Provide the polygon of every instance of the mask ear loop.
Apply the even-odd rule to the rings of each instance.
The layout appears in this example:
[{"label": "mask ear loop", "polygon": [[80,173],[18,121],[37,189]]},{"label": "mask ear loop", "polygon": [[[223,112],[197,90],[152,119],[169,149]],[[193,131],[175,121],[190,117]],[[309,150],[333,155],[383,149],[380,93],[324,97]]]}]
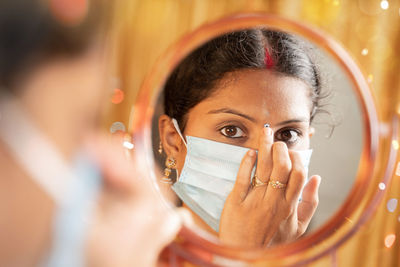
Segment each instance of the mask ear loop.
[{"label": "mask ear loop", "polygon": [[177,132],[181,138],[184,143],[186,148],[187,148],[187,144],[181,132],[178,124],[176,119],[174,118],[172,118],[172,122]]},{"label": "mask ear loop", "polygon": [[[183,142],[187,150],[187,144],[185,138],[183,136],[182,132],[180,130],[177,120],[174,118],[172,118],[172,122],[176,130]],[[178,181],[180,176],[178,169],[175,169],[177,177],[176,181]]]}]

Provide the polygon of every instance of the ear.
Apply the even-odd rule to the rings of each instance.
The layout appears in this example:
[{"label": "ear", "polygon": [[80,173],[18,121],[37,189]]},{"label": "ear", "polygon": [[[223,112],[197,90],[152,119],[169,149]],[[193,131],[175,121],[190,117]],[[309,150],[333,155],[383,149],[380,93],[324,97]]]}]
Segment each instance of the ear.
[{"label": "ear", "polygon": [[89,4],[89,0],[49,0],[49,4],[50,10],[55,19],[66,26],[73,26],[77,25],[82,22],[85,18],[88,12]]},{"label": "ear", "polygon": [[162,141],[163,148],[166,154],[175,158],[185,150],[186,150],[185,145],[182,140],[174,126],[170,117],[166,115],[161,115],[159,119],[159,132],[161,143]]},{"label": "ear", "polygon": [[309,132],[309,137],[311,138],[315,133],[315,128],[311,126],[310,125]]}]

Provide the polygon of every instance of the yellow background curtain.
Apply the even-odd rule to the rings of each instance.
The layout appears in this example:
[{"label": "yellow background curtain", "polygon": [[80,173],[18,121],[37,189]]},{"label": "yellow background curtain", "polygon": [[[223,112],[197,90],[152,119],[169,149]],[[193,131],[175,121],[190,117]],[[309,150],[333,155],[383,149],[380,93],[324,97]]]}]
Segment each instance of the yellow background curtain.
[{"label": "yellow background curtain", "polygon": [[[125,95],[121,104],[113,104],[105,119],[105,125],[108,129],[114,121],[120,121],[128,127],[131,109],[143,79],[157,59],[164,51],[186,33],[205,23],[237,12],[265,12],[276,14],[320,28],[342,44],[358,63],[369,82],[375,97],[380,121],[389,125],[393,117],[400,115],[400,10],[399,1],[361,0],[282,0],[272,1],[250,0],[161,0],[157,1],[127,0],[116,1],[115,28],[113,32],[115,66],[113,86],[122,89]],[[313,266],[328,266],[335,260],[339,266],[400,266],[400,207],[392,213],[386,209],[386,202],[392,198],[400,199],[400,177],[393,174],[392,183],[387,186],[384,198],[373,218],[362,227],[352,238],[339,248],[334,260],[330,255],[313,264]],[[385,247],[385,236],[396,233],[396,240],[390,248]],[[384,9],[387,2],[388,8]]]}]

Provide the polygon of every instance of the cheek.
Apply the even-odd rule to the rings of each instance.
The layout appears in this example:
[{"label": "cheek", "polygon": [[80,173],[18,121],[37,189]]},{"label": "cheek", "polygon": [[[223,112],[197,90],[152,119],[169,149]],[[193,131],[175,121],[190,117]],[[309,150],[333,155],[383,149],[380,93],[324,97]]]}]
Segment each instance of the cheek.
[{"label": "cheek", "polygon": [[177,156],[176,161],[177,159],[177,164],[176,169],[178,170],[179,174],[180,174],[183,168],[185,162],[186,154],[186,149],[182,149]]}]

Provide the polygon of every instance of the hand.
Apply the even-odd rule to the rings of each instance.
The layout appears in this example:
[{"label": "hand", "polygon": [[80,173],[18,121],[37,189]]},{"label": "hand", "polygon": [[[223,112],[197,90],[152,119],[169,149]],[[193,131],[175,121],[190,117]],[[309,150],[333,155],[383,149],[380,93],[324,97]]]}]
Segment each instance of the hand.
[{"label": "hand", "polygon": [[181,225],[181,221],[177,214],[167,209],[158,194],[153,191],[146,172],[134,165],[133,161],[128,160],[120,143],[98,138],[91,138],[89,147],[98,164],[102,169],[104,184],[98,203],[96,211],[91,222],[87,246],[88,266],[112,266],[116,267],[123,266],[155,266],[159,253],[175,236]]},{"label": "hand", "polygon": [[[234,187],[226,200],[221,217],[219,235],[221,242],[234,246],[257,247],[265,247],[291,241],[297,239],[305,232],[318,204],[318,190],[320,182],[320,176],[313,176],[305,187],[302,196],[303,201],[299,202],[301,191],[306,180],[306,174],[299,155],[294,151],[288,151],[286,144],[282,142],[273,142],[273,134],[271,128],[264,128],[264,133],[260,138],[260,142],[256,175],[265,185],[251,188],[251,173],[256,160],[256,154],[254,150],[249,150],[242,160]],[[271,179],[286,184],[286,188],[275,188],[267,184]]]}]

